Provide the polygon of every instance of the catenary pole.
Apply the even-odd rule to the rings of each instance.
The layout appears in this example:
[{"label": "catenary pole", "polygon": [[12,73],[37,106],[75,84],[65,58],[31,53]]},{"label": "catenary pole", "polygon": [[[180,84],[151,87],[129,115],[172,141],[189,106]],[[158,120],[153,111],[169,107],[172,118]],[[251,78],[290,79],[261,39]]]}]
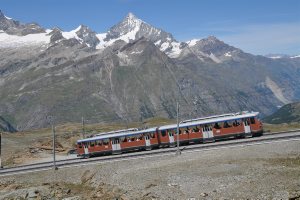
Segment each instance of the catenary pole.
[{"label": "catenary pole", "polygon": [[179,104],[177,101],[177,153],[176,151],[177,155],[180,155],[181,151],[180,153],[179,144]]},{"label": "catenary pole", "polygon": [[82,117],[82,137],[85,138],[85,128],[84,125],[85,127],[84,121],[84,117]]},{"label": "catenary pole", "polygon": [[3,168],[2,163],[1,157],[2,143],[1,144],[2,140],[2,134],[0,131],[0,169]]},{"label": "catenary pole", "polygon": [[54,170],[57,170],[55,152],[56,140],[55,131],[55,127],[56,126],[52,125],[53,140],[53,164]]}]

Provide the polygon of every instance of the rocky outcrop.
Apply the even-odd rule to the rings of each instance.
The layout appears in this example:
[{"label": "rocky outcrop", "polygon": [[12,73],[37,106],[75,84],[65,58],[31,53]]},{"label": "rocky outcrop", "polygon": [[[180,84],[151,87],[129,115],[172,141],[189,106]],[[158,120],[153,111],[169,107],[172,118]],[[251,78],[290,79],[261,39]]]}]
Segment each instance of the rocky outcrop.
[{"label": "rocky outcrop", "polygon": [[5,16],[0,9],[0,30],[2,30],[9,34],[16,35],[24,36],[30,34],[41,33],[45,33],[45,30],[36,23],[33,23],[23,24],[19,22]]}]

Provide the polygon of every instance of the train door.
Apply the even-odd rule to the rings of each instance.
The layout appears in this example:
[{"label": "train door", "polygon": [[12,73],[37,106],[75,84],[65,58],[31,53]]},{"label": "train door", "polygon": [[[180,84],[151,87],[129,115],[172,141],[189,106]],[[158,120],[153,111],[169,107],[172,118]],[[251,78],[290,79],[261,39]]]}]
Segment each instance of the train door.
[{"label": "train door", "polygon": [[120,142],[118,138],[115,138],[111,140],[112,148],[113,151],[120,151],[121,149]]},{"label": "train door", "polygon": [[147,133],[144,137],[145,139],[146,147],[147,147],[151,146],[150,139],[150,137]]},{"label": "train door", "polygon": [[174,136],[172,132],[168,132],[169,137],[169,141],[170,143],[174,143]]},{"label": "train door", "polygon": [[251,132],[250,121],[246,119],[244,120],[243,121],[244,127],[244,131],[246,136],[251,136]]},{"label": "train door", "polygon": [[84,142],[84,146],[83,144],[84,150],[84,154],[87,155],[89,154],[88,146],[88,142]]},{"label": "train door", "polygon": [[212,140],[214,138],[213,131],[211,126],[205,126],[202,128],[203,134],[203,139],[206,140]]}]

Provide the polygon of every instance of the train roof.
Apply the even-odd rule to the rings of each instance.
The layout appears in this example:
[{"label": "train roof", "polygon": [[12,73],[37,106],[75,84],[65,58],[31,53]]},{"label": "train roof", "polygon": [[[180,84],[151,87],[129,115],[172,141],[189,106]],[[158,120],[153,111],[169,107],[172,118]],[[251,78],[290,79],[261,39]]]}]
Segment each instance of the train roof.
[{"label": "train roof", "polygon": [[98,136],[84,139],[78,140],[77,143],[80,142],[84,142],[98,140],[106,139],[111,138],[121,137],[135,135],[141,134],[149,132],[152,132],[156,131],[157,127],[152,127],[154,128],[150,128],[142,130],[134,131],[122,132],[113,134],[109,134],[99,135]]},{"label": "train roof", "polygon": [[132,128],[128,129],[125,129],[113,131],[106,132],[102,132],[95,135],[95,136],[106,135],[110,134],[119,133],[129,132],[138,131],[138,129],[136,128]]},{"label": "train roof", "polygon": [[[258,116],[259,112],[247,112],[245,111],[241,113],[232,113],[228,114],[211,116],[209,117],[199,118],[191,120],[182,121],[179,125],[180,129],[182,127],[186,127],[204,124],[208,124],[226,121],[235,120],[245,118]],[[177,124],[170,124],[172,125],[167,125],[159,127],[158,130],[162,130],[173,129],[177,127]]]},{"label": "train roof", "polygon": [[[226,121],[228,121],[257,116],[260,112],[251,112],[243,111],[245,112],[237,113],[232,113],[207,117],[194,119],[190,120],[187,120],[180,122],[179,126],[180,128],[204,124],[208,124]],[[157,130],[155,129],[162,130],[173,129],[177,127],[177,124],[170,124],[172,125],[167,125],[159,127],[154,127],[142,130],[133,131],[130,129],[121,132],[117,132],[107,133],[97,135],[94,137],[78,140],[77,143],[81,142],[85,142],[104,139],[120,137],[128,136],[141,134],[149,132],[153,132]]]}]

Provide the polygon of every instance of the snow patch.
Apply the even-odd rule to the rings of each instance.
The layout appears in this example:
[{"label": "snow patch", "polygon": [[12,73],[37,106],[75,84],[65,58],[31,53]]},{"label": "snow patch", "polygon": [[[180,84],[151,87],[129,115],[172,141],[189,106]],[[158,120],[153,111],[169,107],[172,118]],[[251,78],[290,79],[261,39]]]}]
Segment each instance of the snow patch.
[{"label": "snow patch", "polygon": [[192,39],[192,40],[185,42],[187,43],[189,47],[191,47],[195,45],[196,45],[196,43],[200,40],[198,39]]},{"label": "snow patch", "polygon": [[11,20],[13,19],[4,15],[5,18],[9,20]]},{"label": "snow patch", "polygon": [[106,39],[107,33],[99,33],[101,34],[96,34],[96,36],[99,40],[100,41],[96,47],[96,49],[102,49],[106,47],[106,41],[104,41],[105,37]]},{"label": "snow patch", "polygon": [[223,55],[227,57],[232,57],[231,52],[227,52]]},{"label": "snow patch", "polygon": [[280,56],[272,56],[268,58],[275,59],[279,59],[283,57]]},{"label": "snow patch", "polygon": [[169,49],[170,44],[168,42],[164,42],[161,46],[160,50],[163,51],[165,51],[168,47]]},{"label": "snow patch", "polygon": [[84,41],[80,38],[79,38],[76,32],[79,30],[80,30],[81,26],[80,24],[80,26],[73,30],[69,32],[62,32],[63,37],[67,39],[75,38],[76,39],[82,43]]},{"label": "snow patch", "polygon": [[79,31],[82,27],[82,25],[78,26],[75,30],[73,30],[75,33]]},{"label": "snow patch", "polygon": [[300,58],[300,55],[295,56],[289,57],[293,59],[294,58]]},{"label": "snow patch", "polygon": [[159,40],[154,43],[156,46],[159,45],[160,45],[161,41],[162,40]]},{"label": "snow patch", "polygon": [[26,46],[41,45],[50,43],[50,37],[52,36],[47,35],[47,33],[30,34],[23,36],[10,35],[3,32],[0,32],[0,46],[1,48],[12,47]]},{"label": "snow patch", "polygon": [[140,51],[134,51],[129,54],[140,54],[144,51],[142,50]]},{"label": "snow patch", "polygon": [[180,47],[180,43],[178,42],[172,42],[171,44],[172,48],[170,52],[168,53],[167,53],[169,57],[174,58],[178,57],[180,54],[182,50]]},{"label": "snow patch", "polygon": [[54,30],[51,29],[47,29],[45,30],[48,35],[50,33]]}]

